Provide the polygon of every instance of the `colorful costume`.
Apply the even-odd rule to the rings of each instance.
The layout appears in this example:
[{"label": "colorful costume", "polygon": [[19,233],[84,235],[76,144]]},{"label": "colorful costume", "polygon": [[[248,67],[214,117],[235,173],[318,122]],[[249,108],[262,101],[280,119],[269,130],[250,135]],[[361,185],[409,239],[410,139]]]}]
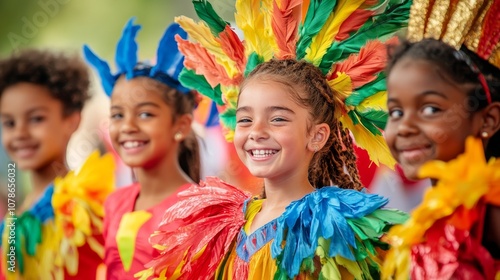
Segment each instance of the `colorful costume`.
[{"label": "colorful costume", "polygon": [[[158,226],[165,209],[175,203],[177,198],[175,193],[164,199],[161,203],[143,211],[134,211],[135,203],[140,191],[140,184],[134,184],[117,191],[110,196],[106,203],[105,226],[104,234],[105,242],[105,263],[107,267],[107,279],[134,279],[133,275],[144,268],[145,264],[154,257],[158,255],[157,251],[148,243],[148,237]],[[141,27],[134,24],[134,19],[130,19],[126,25],[117,46],[116,55],[116,63],[118,67],[118,73],[111,74],[109,65],[94,54],[88,46],[84,46],[85,58],[99,73],[103,87],[107,95],[111,96],[116,81],[123,75],[128,79],[136,77],[147,77],[160,82],[183,93],[191,91],[182,86],[177,79],[180,72],[183,67],[183,56],[177,49],[177,45],[174,39],[175,35],[187,38],[187,34],[176,24],[169,25],[159,43],[156,59],[156,65],[151,66],[146,63],[139,63],[137,55],[138,48],[135,38]],[[190,185],[179,186],[180,191]]]},{"label": "colorful costume", "polygon": [[437,185],[426,193],[423,202],[413,212],[407,223],[393,227],[389,233],[388,238],[393,246],[387,256],[384,268],[384,274],[386,278],[394,274],[397,279],[408,279],[410,274],[412,279],[449,279],[453,276],[457,279],[498,279],[500,275],[500,263],[495,261],[482,245],[483,227],[486,205],[500,206],[500,162],[492,158],[487,164],[484,157],[484,150],[479,139],[468,138],[466,145],[466,153],[447,163],[438,161],[430,162],[423,166],[420,172],[420,176],[438,179]]},{"label": "colorful costume", "polygon": [[[413,212],[411,217],[405,225],[394,227],[389,234],[388,238],[393,247],[387,257],[383,270],[384,278],[391,279],[456,279],[500,279],[500,267],[482,244],[486,207],[500,206],[500,163],[492,158],[487,164],[484,155],[484,150],[480,140],[470,138],[466,141],[466,153],[447,163],[438,161],[428,163],[422,167],[419,176],[433,178],[438,180],[437,185],[426,192],[423,202]],[[491,95],[484,77],[460,49],[466,48],[500,69],[500,20],[500,1],[433,1],[416,0],[412,5],[407,37],[409,41],[417,42],[425,38],[432,38],[443,41],[456,49],[457,58],[464,60],[477,74],[485,92],[487,100],[491,104]]]},{"label": "colorful costume", "polygon": [[[160,203],[146,210],[134,211],[135,202],[140,190],[140,186],[137,182],[133,185],[121,188],[109,196],[105,204],[104,235],[106,247],[104,260],[107,267],[107,275],[106,279],[136,279],[132,276],[139,271],[144,270],[144,265],[159,254],[148,242],[150,234],[159,227],[164,211],[177,201],[175,194],[168,197]],[[186,189],[191,185],[184,185],[178,191]]]},{"label": "colorful costume", "polygon": [[109,154],[100,158],[96,151],[86,161],[77,173],[71,171],[63,178],[56,178],[53,184],[47,188],[41,198],[27,211],[18,216],[9,212],[1,227],[2,237],[2,273],[1,278],[14,279],[95,279],[98,267],[102,266],[104,249],[102,235],[103,204],[105,199],[114,187],[113,174],[113,159]]},{"label": "colorful costume", "polygon": [[[372,161],[392,166],[394,162],[384,141],[381,130],[384,126],[387,115],[385,111],[385,77],[386,47],[384,42],[404,25],[409,13],[410,1],[312,1],[300,27],[302,1],[255,1],[237,0],[235,18],[246,39],[242,42],[226,21],[219,17],[208,1],[193,1],[198,15],[204,22],[197,23],[183,16],[175,19],[190,36],[190,41],[177,37],[179,49],[185,56],[185,68],[178,77],[182,83],[213,99],[219,106],[221,122],[226,131],[226,139],[231,140],[236,123],[235,114],[240,83],[257,65],[271,59],[303,59],[317,66],[324,74],[335,95],[336,116],[352,133],[358,145],[369,152]],[[262,200],[253,199],[241,191],[218,180],[210,179],[179,194],[179,201],[167,211],[158,231],[151,236],[151,243],[162,253],[149,264],[148,269],[138,274],[143,279],[254,279],[376,279],[380,273],[378,250],[386,250],[388,245],[379,239],[390,225],[403,222],[407,216],[401,212],[381,209],[387,201],[382,197],[352,190],[343,190],[334,186],[321,188],[290,204],[281,216],[250,234],[249,229],[262,204]]]}]

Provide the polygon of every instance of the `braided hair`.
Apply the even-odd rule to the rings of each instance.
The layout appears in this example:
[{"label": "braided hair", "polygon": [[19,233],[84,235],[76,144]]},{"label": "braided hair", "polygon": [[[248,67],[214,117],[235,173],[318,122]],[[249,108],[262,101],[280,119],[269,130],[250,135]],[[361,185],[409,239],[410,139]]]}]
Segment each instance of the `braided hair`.
[{"label": "braided hair", "polygon": [[299,61],[293,59],[279,60],[273,59],[257,66],[242,83],[240,93],[250,80],[272,80],[285,86],[293,99],[300,105],[308,109],[311,122],[308,126],[308,132],[314,124],[327,123],[330,128],[330,134],[324,147],[316,152],[309,166],[309,180],[316,189],[334,184],[341,188],[358,190],[362,188],[356,164],[356,157],[353,148],[352,140],[347,129],[344,129],[341,123],[335,116],[335,102],[334,93],[320,70],[312,64],[303,60]]}]

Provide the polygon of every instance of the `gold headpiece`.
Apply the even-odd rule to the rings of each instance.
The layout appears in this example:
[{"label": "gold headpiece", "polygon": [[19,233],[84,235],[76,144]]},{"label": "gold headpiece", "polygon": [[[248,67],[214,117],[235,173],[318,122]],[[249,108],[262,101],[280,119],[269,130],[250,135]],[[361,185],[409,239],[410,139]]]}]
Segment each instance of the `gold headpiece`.
[{"label": "gold headpiece", "polygon": [[441,40],[457,49],[464,45],[480,57],[488,61],[496,67],[500,68],[500,0],[492,0],[488,1],[480,0],[414,0],[411,8],[407,39],[413,42],[419,41],[425,38],[432,38]]}]

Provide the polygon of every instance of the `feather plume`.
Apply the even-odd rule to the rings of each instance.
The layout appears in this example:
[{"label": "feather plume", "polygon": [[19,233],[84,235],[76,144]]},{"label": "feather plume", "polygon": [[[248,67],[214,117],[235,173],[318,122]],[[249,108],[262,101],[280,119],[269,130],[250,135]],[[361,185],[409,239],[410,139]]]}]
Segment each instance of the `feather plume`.
[{"label": "feather plume", "polygon": [[355,125],[349,116],[345,115],[340,117],[342,124],[351,131],[357,145],[362,148],[366,150],[369,154],[371,160],[377,165],[383,164],[391,168],[393,168],[396,162],[392,156],[387,145],[383,136],[379,135],[375,136],[368,130],[363,126],[359,124]]},{"label": "feather plume", "polygon": [[[360,51],[359,54],[353,54],[341,63],[337,64],[334,72],[343,72],[350,76],[353,88],[358,88],[376,79],[378,73],[384,69],[387,61],[387,49],[385,44],[377,40],[368,42]],[[393,36],[393,39],[387,41],[386,43],[397,43],[397,38]]]},{"label": "feather plume", "polygon": [[176,80],[180,72],[183,68],[183,61],[184,57],[177,49],[177,44],[174,39],[175,35],[178,34],[182,39],[187,39],[187,33],[177,24],[173,24],[168,27],[160,41],[157,52],[157,61],[155,66],[151,70],[151,76],[153,76],[158,72],[162,72],[166,73],[172,77]]},{"label": "feather plume", "polygon": [[306,50],[306,54],[305,59],[318,66],[320,63],[322,58],[332,44],[340,28],[340,26],[354,11],[360,7],[360,5],[366,0],[339,0],[336,6],[334,11],[331,13],[322,29],[318,33],[317,35],[313,37],[310,47]]},{"label": "feather plume", "polygon": [[138,25],[134,25],[135,18],[131,18],[127,23],[125,27],[121,38],[117,45],[116,54],[116,63],[118,67],[120,73],[126,73],[126,78],[131,80],[133,74],[133,70],[138,60],[137,55],[138,47],[135,41],[136,36],[141,27]]},{"label": "feather plume", "polygon": [[195,70],[196,74],[205,76],[206,79],[210,86],[215,87],[220,83],[225,84],[230,84],[237,82],[233,79],[229,78],[225,70],[221,65],[217,63],[215,57],[211,54],[208,53],[206,49],[199,44],[192,43],[186,40],[183,40],[180,36],[176,36],[175,38],[178,44],[179,49],[185,56],[184,64],[186,68]]},{"label": "feather plume", "polygon": [[277,53],[275,53],[275,57],[279,59],[294,58],[298,32],[298,27],[301,17],[301,4],[302,0],[282,0],[279,6],[275,0],[273,8],[272,28],[278,47]]},{"label": "feather plume", "polygon": [[[157,275],[163,275],[169,280],[175,272],[179,273],[177,277],[184,280],[188,273],[191,279],[212,279],[219,263],[224,257],[241,227],[245,222],[242,209],[244,201],[249,198],[249,195],[215,178],[207,177],[207,182],[201,182],[200,186],[194,185],[187,190],[178,194],[179,200],[175,207],[167,209],[158,230],[150,238],[150,242],[162,251],[161,255],[146,265],[150,271],[137,276],[150,276],[152,271]],[[181,269],[177,268],[182,265]]]},{"label": "feather plume", "polygon": [[220,84],[213,88],[207,81],[203,75],[197,75],[193,70],[189,70],[185,67],[181,72],[179,76],[179,82],[185,87],[189,86],[195,88],[200,93],[208,97],[212,100],[219,105],[223,105],[224,103],[221,98],[222,93],[220,89]]},{"label": "feather plume", "polygon": [[94,54],[92,50],[85,44],[83,49],[85,58],[98,72],[101,79],[101,83],[105,92],[108,96],[112,96],[111,95],[114,85],[116,81],[116,77],[112,74],[108,63],[104,61]]},{"label": "feather plume", "polygon": [[388,8],[384,13],[376,16],[373,21],[368,21],[352,36],[341,42],[334,42],[323,57],[319,66],[325,74],[329,71],[330,66],[336,61],[340,61],[348,57],[350,54],[359,52],[362,46],[371,40],[378,39],[384,42],[384,38],[391,37],[397,31],[408,24],[409,10],[411,5],[411,1],[405,1],[405,2],[394,4]]},{"label": "feather plume", "polygon": [[260,6],[261,0],[237,0],[235,4],[236,8],[235,19],[237,25],[243,32],[245,39],[245,49],[247,57],[254,52],[259,56],[260,56],[266,61],[272,58],[273,54],[273,43],[272,45],[273,40],[272,36],[265,26],[265,11],[262,13]]},{"label": "feather plume", "polygon": [[358,9],[351,14],[341,25],[337,34],[335,38],[336,41],[342,41],[348,38],[351,32],[358,30],[362,26],[363,26],[368,19],[376,13],[370,10]]},{"label": "feather plume", "polygon": [[222,49],[227,55],[231,60],[235,62],[235,66],[237,70],[240,74],[244,72],[246,61],[244,46],[240,40],[235,32],[231,29],[229,25],[226,25],[225,29],[219,34],[219,37]]},{"label": "feather plume", "polygon": [[214,36],[216,36],[225,29],[228,23],[223,20],[215,11],[212,6],[208,1],[204,0],[193,0],[193,3],[197,16],[207,24]]},{"label": "feather plume", "polygon": [[209,53],[214,57],[217,64],[221,65],[229,77],[233,78],[241,73],[237,71],[235,62],[229,58],[227,54],[222,50],[220,40],[213,35],[207,25],[203,21],[197,24],[191,19],[184,16],[175,17],[175,21],[180,24],[183,29],[188,33],[191,38],[199,43]]},{"label": "feather plume", "polygon": [[304,20],[304,24],[300,28],[299,34],[300,34],[298,43],[297,44],[297,59],[302,59],[304,56],[307,48],[310,46],[313,35],[314,36],[320,31],[329,17],[330,14],[333,10],[337,2],[333,0],[331,1],[311,0]]}]

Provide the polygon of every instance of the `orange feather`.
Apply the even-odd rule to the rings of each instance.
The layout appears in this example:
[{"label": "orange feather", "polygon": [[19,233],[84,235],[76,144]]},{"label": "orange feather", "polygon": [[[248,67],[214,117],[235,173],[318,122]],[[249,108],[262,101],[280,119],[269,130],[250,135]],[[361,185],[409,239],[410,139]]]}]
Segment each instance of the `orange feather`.
[{"label": "orange feather", "polygon": [[358,9],[351,14],[341,25],[337,34],[335,38],[336,41],[341,41],[347,39],[350,35],[351,32],[358,30],[361,26],[365,24],[368,18],[374,14],[374,11],[359,9]]},{"label": "orange feather", "polygon": [[393,37],[384,43],[377,40],[368,42],[360,51],[359,54],[349,56],[346,60],[341,63],[337,64],[335,70],[331,73],[343,72],[350,76],[354,90],[376,79],[378,73],[384,69],[387,61],[387,51],[386,44],[393,44],[397,43],[397,37]]},{"label": "orange feather", "polygon": [[214,56],[208,53],[206,49],[198,43],[193,43],[183,39],[177,34],[175,38],[178,44],[179,51],[185,55],[184,65],[186,68],[195,70],[197,75],[203,75],[206,79],[210,86],[215,87],[220,83],[226,85],[234,85],[238,83],[241,77],[240,74],[232,79],[229,77],[223,66],[217,63]]},{"label": "orange feather", "polygon": [[222,50],[227,54],[229,58],[236,62],[236,65],[240,73],[243,73],[246,65],[246,57],[244,51],[244,46],[240,40],[237,35],[231,28],[228,24],[225,28],[219,35]]},{"label": "orange feather", "polygon": [[298,27],[301,20],[301,8],[302,0],[282,0],[280,7],[275,0],[273,4],[272,27],[275,36],[279,51],[275,56],[280,59],[293,58],[296,56],[295,50],[298,37]]}]

